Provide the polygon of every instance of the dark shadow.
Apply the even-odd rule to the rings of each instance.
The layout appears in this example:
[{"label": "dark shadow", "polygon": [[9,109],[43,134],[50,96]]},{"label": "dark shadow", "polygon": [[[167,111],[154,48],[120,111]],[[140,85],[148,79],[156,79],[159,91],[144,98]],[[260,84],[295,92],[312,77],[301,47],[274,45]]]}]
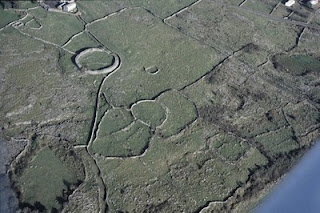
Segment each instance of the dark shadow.
[{"label": "dark shadow", "polygon": [[27,210],[25,209],[32,211],[41,212],[45,212],[47,211],[46,207],[39,202],[35,202],[32,206],[31,204],[26,202],[21,202],[23,203],[19,203],[19,208],[22,209]]}]

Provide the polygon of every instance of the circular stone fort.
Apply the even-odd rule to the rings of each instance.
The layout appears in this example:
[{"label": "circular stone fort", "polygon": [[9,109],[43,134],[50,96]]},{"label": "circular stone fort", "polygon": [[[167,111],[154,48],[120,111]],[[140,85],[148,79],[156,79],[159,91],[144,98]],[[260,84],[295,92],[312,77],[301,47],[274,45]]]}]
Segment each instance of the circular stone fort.
[{"label": "circular stone fort", "polygon": [[[120,58],[117,54],[103,48],[88,48],[90,49],[86,49],[78,54],[75,58],[75,62],[78,68],[88,74],[94,75],[103,74],[107,74],[112,72],[119,68],[121,64]],[[84,64],[82,62],[84,59],[91,55],[95,54],[97,53],[104,53],[107,55],[112,56],[112,63],[108,65],[103,65],[103,66],[99,68],[95,68],[95,69]],[[97,64],[103,64],[101,62]]]}]

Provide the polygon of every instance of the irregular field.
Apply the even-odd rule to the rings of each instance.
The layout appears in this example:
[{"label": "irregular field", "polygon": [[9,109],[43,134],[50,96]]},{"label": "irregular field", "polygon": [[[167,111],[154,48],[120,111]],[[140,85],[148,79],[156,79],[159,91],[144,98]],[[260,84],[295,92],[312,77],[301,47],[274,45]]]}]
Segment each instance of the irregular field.
[{"label": "irregular field", "polygon": [[20,14],[16,12],[12,11],[5,10],[1,8],[0,9],[0,28],[1,28],[5,26],[13,21],[17,20],[22,16],[24,15],[22,14]]},{"label": "irregular field", "polygon": [[[54,43],[59,45],[63,45],[67,41],[69,37],[83,30],[83,25],[78,21],[76,16],[67,16],[63,14],[53,12],[49,13],[42,8],[33,10],[29,11],[30,14],[36,18],[38,22],[42,25],[42,29],[31,29],[25,25],[19,29],[23,32],[35,37]],[[64,21],[58,21],[62,19]]]},{"label": "irregular field", "polygon": [[159,104],[153,101],[144,101],[136,104],[132,107],[132,112],[135,117],[140,120],[151,126],[153,128],[155,128],[161,125],[165,119],[166,117],[166,112],[164,108]]},{"label": "irregular field", "polygon": [[95,47],[97,47],[100,45],[97,43],[91,38],[89,36],[87,33],[81,33],[81,34],[75,37],[65,46],[68,50],[79,53],[80,52],[84,49]]},{"label": "irregular field", "polygon": [[[257,165],[265,165],[266,159],[255,149],[250,150],[244,158],[235,165],[229,164],[220,159],[214,154],[210,148],[206,148],[204,141],[207,136],[206,128],[198,123],[191,127],[182,137],[165,139],[155,138],[146,155],[138,159],[112,160],[105,161],[99,158],[99,164],[109,189],[109,206],[111,211],[116,211],[141,212],[146,209],[153,211],[161,209],[161,212],[194,211],[206,203],[206,199],[223,199],[232,190],[236,187],[238,182],[242,182],[246,180],[249,174],[247,168],[253,168]],[[117,179],[112,178],[117,175]]]},{"label": "irregular field", "polygon": [[283,69],[283,70],[291,73],[294,75],[304,75],[308,73],[309,72],[320,72],[320,61],[314,57],[302,55],[293,55],[289,56],[283,55],[277,55],[279,56],[275,56],[274,63],[275,67],[279,69]]},{"label": "irregular field", "polygon": [[[65,196],[62,191],[70,190],[71,184],[78,184],[79,181],[83,180],[84,176],[83,171],[81,171],[81,165],[78,165],[77,158],[71,155],[71,151],[69,151],[69,155],[64,155],[62,146],[58,146],[60,150],[53,149],[48,147],[42,148],[36,155],[36,156],[27,163],[27,167],[23,171],[18,173],[17,182],[21,188],[23,194],[21,199],[24,204],[23,205],[31,204],[37,208],[43,208],[49,211],[52,209],[60,209]],[[33,143],[38,143],[34,141]]]},{"label": "irregular field", "polygon": [[297,33],[301,30],[293,25],[289,25],[279,22],[275,22],[251,13],[242,10],[238,10],[233,7],[224,6],[217,2],[206,0],[204,0],[190,9],[167,21],[171,25],[177,28],[182,32],[200,40],[209,45],[213,46],[222,51],[227,52],[237,51],[244,46],[250,43],[253,43],[264,49],[271,51],[280,51],[290,49],[296,42]]},{"label": "irregular field", "polygon": [[150,0],[136,0],[131,2],[135,6],[139,6],[147,9],[151,11],[155,14],[161,18],[164,18],[171,15],[177,11],[197,1],[195,0]]},{"label": "irregular field", "polygon": [[197,112],[195,107],[192,102],[191,102],[187,99],[178,93],[174,91],[170,91],[170,92],[165,93],[158,98],[157,102],[161,103],[167,110],[167,117],[160,129],[161,133],[160,134],[165,137],[171,136],[177,134],[182,130],[188,125],[192,123],[197,117]]},{"label": "irregular field", "polygon": [[102,136],[106,135],[119,131],[127,126],[131,123],[133,122],[133,117],[132,115],[128,110],[124,109],[110,109],[110,110],[106,112],[102,120],[99,128],[99,132]]},{"label": "irregular field", "polygon": [[150,128],[144,124],[143,124],[138,121],[131,125],[127,128],[123,130],[118,131],[108,135],[104,135],[98,134],[97,138],[94,142],[92,149],[94,153],[97,153],[107,157],[123,157],[139,155],[144,151],[149,142],[150,136],[151,138]]},{"label": "irregular field", "polygon": [[247,0],[243,5],[244,8],[247,8],[255,11],[260,12],[267,14],[269,14],[272,10],[279,2],[278,0],[269,0],[265,1],[251,0]]},{"label": "irregular field", "polygon": [[[81,0],[77,2],[82,17],[47,12],[41,8],[28,11],[29,15],[23,23],[32,20],[31,14],[43,28],[36,30],[26,26],[5,28],[0,35],[0,100],[0,115],[1,133],[6,137],[28,138],[32,143],[12,165],[13,178],[26,208],[54,208],[59,209],[64,201],[64,212],[88,212],[103,211],[107,208],[112,212],[222,212],[243,211],[254,206],[256,195],[276,181],[286,172],[319,134],[320,121],[319,54],[319,32],[315,29],[303,28],[265,16],[277,2],[272,0],[260,2],[253,0],[231,0],[227,2],[203,0],[187,8],[194,0],[146,1],[112,0],[91,2]],[[73,63],[74,55],[69,51],[78,52],[87,48],[101,45],[120,56],[121,68],[112,73],[100,76],[88,76],[78,71]],[[85,59],[88,65],[108,64],[110,59],[100,55],[92,55]],[[271,17],[285,15],[280,6]],[[319,17],[316,13],[313,22],[317,23]]]},{"label": "irregular field", "polygon": [[92,1],[81,0],[77,2],[77,5],[82,14],[81,16],[86,22],[90,22],[97,19],[101,18],[107,15],[120,10],[126,7],[132,6],[132,4],[130,0],[114,0],[100,1],[96,1],[92,2]]},{"label": "irregular field", "polygon": [[[194,81],[212,69],[219,61],[219,57],[214,50],[205,46],[178,33],[167,26],[147,12],[142,9],[127,9],[127,10],[96,23],[89,26],[89,30],[104,44],[119,55],[122,60],[121,68],[108,79],[105,85],[104,91],[110,91],[106,93],[109,102],[116,106],[128,106],[141,99],[151,99],[167,89],[173,88],[178,89]],[[160,72],[155,75],[151,75],[143,71],[143,67],[149,67],[151,66],[157,66]]]}]

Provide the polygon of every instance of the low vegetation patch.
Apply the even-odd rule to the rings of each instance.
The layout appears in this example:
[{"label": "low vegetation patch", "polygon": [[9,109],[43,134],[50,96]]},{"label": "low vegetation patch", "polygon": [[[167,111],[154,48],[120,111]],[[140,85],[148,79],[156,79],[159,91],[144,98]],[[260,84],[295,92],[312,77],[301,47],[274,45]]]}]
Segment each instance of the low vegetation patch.
[{"label": "low vegetation patch", "polygon": [[[196,80],[209,71],[219,62],[220,58],[216,51],[188,37],[183,35],[172,29],[143,9],[128,9],[124,11],[88,26],[88,29],[107,47],[114,52],[118,54],[122,61],[121,68],[111,76],[107,80],[103,89],[106,93],[108,99],[114,106],[129,106],[140,100],[152,99],[162,92],[171,88],[178,89]],[[153,76],[143,69],[154,66],[161,71]]]},{"label": "low vegetation patch", "polygon": [[274,68],[282,70],[296,76],[302,76],[307,74],[311,72],[320,72],[320,60],[311,56],[303,55],[277,55],[273,58]]},{"label": "low vegetation patch", "polygon": [[86,55],[83,58],[82,57],[80,62],[83,67],[87,69],[94,70],[99,70],[109,66],[113,64],[114,58],[114,57],[106,52],[102,51],[101,52],[95,51],[91,53]]},{"label": "low vegetation patch", "polygon": [[33,141],[34,144],[30,151],[29,157],[24,158],[21,160],[28,160],[28,162],[22,162],[26,167],[17,167],[23,170],[16,170],[15,180],[19,187],[21,207],[38,210],[42,212],[46,211],[50,212],[60,210],[64,202],[68,199],[68,195],[83,181],[84,177],[83,169],[80,160],[74,151],[66,144],[44,138]]},{"label": "low vegetation patch", "polygon": [[17,20],[23,16],[23,14],[17,12],[5,10],[4,9],[0,7],[0,28],[4,27],[5,26],[11,22]]},{"label": "low vegetation patch", "polygon": [[290,128],[282,128],[282,129],[272,132],[256,137],[256,140],[262,144],[265,148],[268,151],[273,155],[281,153],[287,153],[292,150],[299,148],[299,145],[296,137]]},{"label": "low vegetation patch", "polygon": [[22,27],[18,29],[31,35],[56,44],[58,45],[62,45],[73,35],[81,31],[83,27],[82,23],[78,20],[76,16],[70,16],[58,13],[49,12],[42,8],[31,10],[28,12],[33,16],[42,27],[41,29],[32,29],[28,27]]},{"label": "low vegetation patch", "polygon": [[158,98],[157,101],[165,106],[168,110],[167,118],[161,127],[161,134],[165,137],[171,136],[176,134],[180,132],[182,130],[189,124],[193,122],[197,117],[197,111],[195,105],[177,92],[173,91],[170,91],[165,93]]},{"label": "low vegetation patch", "polygon": [[245,152],[249,149],[249,145],[245,142],[238,138],[234,136],[223,134],[219,134],[209,139],[211,140],[210,141],[210,146],[217,151],[218,155],[219,153],[223,159],[231,161],[235,161],[239,159],[240,157],[244,155]]},{"label": "low vegetation patch", "polygon": [[132,111],[135,117],[140,120],[146,123],[152,127],[153,129],[162,124],[162,123],[166,117],[166,113],[164,108],[158,103],[154,101],[144,101],[137,104],[132,107]]},{"label": "low vegetation patch", "polygon": [[150,128],[138,121],[129,127],[117,132],[108,135],[104,135],[98,134],[97,138],[94,142],[92,148],[93,152],[100,154],[107,157],[124,157],[133,156],[141,154],[147,148],[151,135]]},{"label": "low vegetation patch", "polygon": [[99,127],[99,135],[103,137],[103,136],[108,135],[115,132],[119,131],[127,126],[131,123],[133,122],[133,117],[129,111],[125,109],[110,109],[104,116]]},{"label": "low vegetation patch", "polygon": [[100,45],[94,41],[86,32],[85,32],[75,37],[65,46],[68,50],[79,53],[80,52],[84,49],[93,48],[93,47],[97,47]]},{"label": "low vegetation patch", "polygon": [[[276,22],[258,15],[235,8],[222,6],[220,3],[213,1],[201,1],[201,2],[188,10],[183,12],[167,21],[179,30],[208,44],[215,47],[220,50],[231,53],[238,50],[250,43],[255,43],[265,49],[271,51],[279,51],[288,49],[296,44],[296,39],[300,30],[298,27],[279,22]],[[256,3],[248,1],[251,5],[259,8],[254,8],[254,11],[260,10],[264,10],[268,11],[269,3],[265,4],[266,1],[258,1]]]}]

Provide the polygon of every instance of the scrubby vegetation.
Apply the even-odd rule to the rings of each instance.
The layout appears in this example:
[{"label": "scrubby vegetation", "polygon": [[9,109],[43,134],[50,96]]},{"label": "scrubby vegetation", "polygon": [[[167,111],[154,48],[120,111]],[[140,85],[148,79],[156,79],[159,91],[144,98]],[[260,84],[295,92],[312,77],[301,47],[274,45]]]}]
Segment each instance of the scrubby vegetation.
[{"label": "scrubby vegetation", "polygon": [[[12,163],[10,175],[24,211],[106,212],[229,212],[234,210],[241,212],[252,207],[264,187],[268,188],[284,174],[319,134],[320,111],[319,68],[319,32],[314,24],[312,29],[305,20],[313,12],[301,10],[305,18],[294,12],[291,17],[299,23],[281,19],[288,13],[277,1],[235,0],[226,1],[164,0],[108,0],[104,1],[77,1],[79,13],[75,14],[54,13],[40,8],[14,10],[11,6],[1,11],[0,26],[28,15],[19,23],[1,28],[0,35],[0,136],[11,141],[22,140],[31,142]],[[75,67],[75,58],[78,53],[90,47],[103,48],[119,56],[120,67],[112,72],[95,76],[89,75]],[[98,52],[83,58],[82,63],[91,69],[98,69],[102,66],[108,66],[114,59],[110,54]],[[311,24],[319,23],[319,15],[315,14]],[[27,3],[19,2],[19,8],[29,7]]]},{"label": "scrubby vegetation", "polygon": [[18,189],[20,195],[21,207],[24,208],[35,209],[43,212],[44,210],[51,211],[56,211],[61,209],[63,203],[67,201],[68,197],[71,193],[84,179],[84,172],[79,158],[69,145],[64,142],[57,141],[51,138],[35,138],[32,142],[32,146],[30,147],[29,154],[24,157],[23,168],[20,163],[14,172],[13,177],[15,181],[15,185]]},{"label": "scrubby vegetation", "polygon": [[317,59],[311,56],[301,55],[290,55],[292,56],[284,55],[276,55],[273,60],[274,60],[274,65],[276,69],[279,69],[294,75],[300,76],[308,74],[310,72],[320,72],[320,61]]}]

